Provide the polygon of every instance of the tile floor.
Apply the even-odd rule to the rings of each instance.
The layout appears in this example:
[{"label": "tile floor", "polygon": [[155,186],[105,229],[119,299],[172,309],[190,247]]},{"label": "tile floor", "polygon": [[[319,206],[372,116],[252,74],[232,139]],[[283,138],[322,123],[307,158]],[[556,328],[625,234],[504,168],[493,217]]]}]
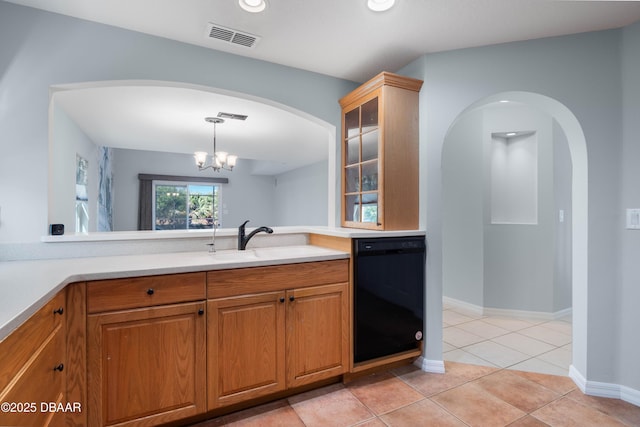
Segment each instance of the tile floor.
[{"label": "tile floor", "polygon": [[572,354],[572,326],[570,317],[551,321],[478,315],[444,302],[443,309],[443,359],[448,361],[558,375],[568,375]]},{"label": "tile floor", "polygon": [[436,426],[511,427],[542,426],[560,427],[569,426],[591,427],[620,426],[640,426],[640,408],[619,400],[584,396],[575,386],[571,379],[567,377],[451,362],[445,362],[446,374],[425,373],[410,365],[362,378],[347,384],[335,384],[288,398],[207,421],[191,427],[241,426],[332,427]]}]

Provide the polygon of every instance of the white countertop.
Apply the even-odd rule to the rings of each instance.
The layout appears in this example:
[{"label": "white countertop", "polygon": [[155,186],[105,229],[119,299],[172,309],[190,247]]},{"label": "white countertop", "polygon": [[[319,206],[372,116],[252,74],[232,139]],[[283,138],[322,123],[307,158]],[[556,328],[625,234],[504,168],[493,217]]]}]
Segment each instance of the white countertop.
[{"label": "white countertop", "polygon": [[44,260],[0,262],[0,341],[26,320],[68,284],[81,281],[200,271],[261,266],[326,260],[343,259],[350,256],[345,252],[307,245],[249,249],[245,251],[225,250],[214,253],[203,252],[187,252],[139,255],[113,256]]},{"label": "white countertop", "polygon": [[[67,234],[60,236],[42,236],[41,241],[47,243],[58,243],[79,242],[145,240],[180,239],[211,236],[211,230],[164,230],[162,231],[134,231],[112,232],[76,233]],[[425,235],[425,230],[411,230],[383,231],[349,228],[321,226],[280,226],[272,228],[277,235],[296,234],[309,234],[313,233],[345,238],[367,238],[413,236]],[[217,237],[237,236],[237,228],[222,228],[217,231]],[[248,227],[247,232],[251,231],[254,227]]]}]

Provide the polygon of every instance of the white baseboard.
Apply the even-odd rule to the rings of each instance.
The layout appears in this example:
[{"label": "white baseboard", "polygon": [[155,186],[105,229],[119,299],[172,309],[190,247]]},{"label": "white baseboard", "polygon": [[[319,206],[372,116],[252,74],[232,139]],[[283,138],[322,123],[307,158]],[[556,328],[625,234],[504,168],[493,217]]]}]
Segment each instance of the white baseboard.
[{"label": "white baseboard", "polygon": [[540,320],[556,320],[572,314],[572,307],[555,312],[545,312],[505,309],[493,308],[480,306],[445,296],[443,299],[444,302],[454,307],[462,309],[478,315],[487,316],[499,316],[521,318]]},{"label": "white baseboard", "polygon": [[440,360],[433,360],[425,359],[422,355],[415,360],[414,365],[421,369],[422,371],[432,373],[445,373],[445,368],[444,361]]},{"label": "white baseboard", "polygon": [[622,400],[637,406],[640,406],[640,391],[634,389],[626,386],[610,383],[606,383],[586,380],[586,378],[571,364],[569,372],[569,376],[576,384],[581,391],[586,395],[609,398],[613,398]]}]

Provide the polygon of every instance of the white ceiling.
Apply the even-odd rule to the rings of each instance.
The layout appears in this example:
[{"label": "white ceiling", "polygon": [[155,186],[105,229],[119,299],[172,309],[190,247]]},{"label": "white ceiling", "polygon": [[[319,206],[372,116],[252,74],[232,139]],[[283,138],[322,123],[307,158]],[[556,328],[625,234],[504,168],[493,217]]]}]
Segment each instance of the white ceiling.
[{"label": "white ceiling", "polygon": [[160,151],[192,154],[197,151],[213,152],[213,124],[206,122],[205,117],[216,117],[220,112],[247,115],[247,120],[225,119],[224,123],[216,125],[216,141],[218,151],[226,151],[245,160],[254,160],[251,173],[271,175],[280,173],[327,159],[329,137],[334,135],[327,128],[310,119],[277,106],[224,93],[215,93],[205,88],[183,86],[177,87],[158,82],[132,82],[108,82],[98,87],[85,87],[81,84],[58,86],[53,98],[54,103],[65,111],[94,143],[115,148]]},{"label": "white ceiling", "polygon": [[[234,0],[8,0],[15,3],[183,42],[359,82],[364,82],[381,71],[394,71],[426,53],[621,27],[640,20],[640,1],[469,0],[398,0],[390,11],[378,13],[366,9],[366,0],[268,0],[264,13],[254,14],[243,11]],[[183,145],[199,144],[212,125],[204,122],[204,116],[215,115],[219,111],[248,114],[252,117],[244,123],[226,123],[219,127],[219,142],[264,141],[265,146],[253,145],[244,150],[238,144],[227,150],[256,159],[259,150],[268,151],[278,140],[295,146],[298,135],[317,132],[318,138],[326,138],[326,130],[311,122],[301,121],[277,109],[219,98],[214,94],[197,91],[181,91],[158,88],[158,93],[147,87],[143,97],[132,87],[126,105],[106,89],[100,92],[67,94],[65,108],[86,132],[106,145],[117,145],[116,140],[135,137],[136,141],[181,141]],[[206,30],[208,22],[261,37],[253,49],[208,38]],[[268,124],[282,133],[306,123],[311,128],[278,134],[266,132]],[[175,122],[157,120],[163,114],[182,118]],[[203,97],[218,107],[202,109]],[[308,159],[298,159],[292,153],[291,164],[308,163]],[[242,137],[231,132],[253,132]],[[185,123],[193,123],[189,129],[185,129]]]}]

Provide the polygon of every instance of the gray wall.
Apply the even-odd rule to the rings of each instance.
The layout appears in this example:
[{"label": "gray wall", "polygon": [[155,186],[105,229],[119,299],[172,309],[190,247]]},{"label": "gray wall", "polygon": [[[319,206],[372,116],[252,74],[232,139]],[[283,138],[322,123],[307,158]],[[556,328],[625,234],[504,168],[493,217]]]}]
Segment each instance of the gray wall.
[{"label": "gray wall", "polygon": [[[575,322],[574,345],[574,366],[588,380],[621,384],[639,390],[640,386],[636,364],[628,356],[610,357],[628,350],[639,360],[638,344],[621,344],[627,341],[638,342],[629,327],[621,328],[620,317],[639,325],[637,310],[627,307],[621,314],[620,293],[638,294],[629,284],[634,281],[633,267],[621,270],[619,260],[623,246],[620,238],[621,216],[621,169],[626,170],[631,164],[621,164],[622,136],[622,59],[637,54],[637,25],[624,31],[627,49],[620,50],[621,32],[614,30],[446,52],[426,55],[400,71],[425,80],[420,96],[421,196],[422,219],[429,235],[429,247],[427,271],[427,311],[427,333],[437,334],[442,324],[439,318],[442,276],[442,180],[441,163],[443,144],[447,131],[458,115],[475,102],[491,95],[507,91],[524,91],[536,93],[555,99],[568,108],[578,120],[586,138],[588,157],[588,237],[587,294],[588,314]],[[638,66],[629,64],[625,85],[637,85]],[[435,341],[426,351],[426,359],[438,359],[442,345]],[[630,95],[624,106],[638,106],[638,95]],[[630,138],[624,144],[637,150],[638,141]]]},{"label": "gray wall", "polygon": [[221,228],[235,228],[248,218],[251,222],[248,226],[274,225],[276,221],[275,198],[275,178],[268,176],[259,176],[251,175],[251,160],[240,159],[232,172],[224,171],[213,173],[209,171],[197,172],[192,155],[187,154],[121,149],[114,149],[113,167],[114,171],[114,231],[129,231],[137,229],[139,183],[138,173],[199,177],[225,177],[229,179],[229,184],[221,184]]},{"label": "gray wall", "polygon": [[[517,90],[538,93],[555,99],[572,110],[582,126],[588,146],[589,204],[588,317],[580,332],[586,350],[576,366],[589,380],[614,383],[640,390],[638,325],[640,321],[637,253],[640,247],[637,233],[622,230],[623,208],[640,206],[637,187],[640,177],[636,161],[640,152],[639,134],[640,84],[640,24],[623,29],[424,55],[400,72],[426,81],[420,94],[420,141],[421,225],[428,229],[426,359],[441,360],[442,350],[442,146],[447,131],[459,113],[476,101],[499,92]],[[252,94],[289,105],[335,125],[339,134],[340,110],[336,101],[356,87],[355,83],[188,45],[0,2],[0,124],[3,154],[0,158],[0,259],[5,249],[19,247],[27,254],[47,230],[48,89],[51,84],[120,79],[151,79],[187,82]],[[23,209],[25,197],[29,200],[29,209]]]},{"label": "gray wall", "polygon": [[[41,11],[0,1],[0,122],[3,155],[0,159],[0,244],[38,245],[41,236],[47,233],[47,190],[49,86],[57,84],[122,79],[147,79],[184,82],[240,92],[276,101],[307,113],[336,126],[336,137],[339,141],[340,108],[337,100],[357,87],[356,83],[212,50]],[[23,209],[25,196],[30,199],[30,209]]]},{"label": "gray wall", "polygon": [[[622,384],[632,387],[636,390],[640,389],[640,370],[637,365],[640,358],[640,341],[637,337],[640,323],[640,311],[637,306],[640,299],[640,231],[620,228],[620,274],[612,276],[613,284],[609,286],[618,288],[616,306],[609,314],[617,324],[617,333],[619,344],[614,352],[610,352],[610,356],[615,359],[617,367],[616,376]],[[640,208],[640,191],[638,187],[640,180],[640,169],[638,163],[640,153],[640,24],[636,24],[622,30],[622,83],[623,87],[622,98],[623,113],[622,118],[622,150],[620,154],[621,160],[614,168],[619,168],[622,182],[620,204],[617,212],[619,217],[624,214],[623,210],[629,208]]]},{"label": "gray wall", "polygon": [[322,161],[275,176],[274,225],[283,225],[287,226],[298,225],[317,225],[326,226],[328,213],[327,201],[328,195],[326,183],[328,179],[328,168],[327,161]]},{"label": "gray wall", "polygon": [[[487,106],[464,113],[450,129],[443,147],[442,167],[443,173],[443,294],[448,297],[481,307],[532,312],[552,313],[571,307],[571,263],[566,261],[570,244],[555,235],[558,204],[565,203],[567,187],[569,197],[571,180],[565,169],[570,170],[570,163],[566,157],[554,157],[555,150],[564,153],[568,151],[566,139],[561,132],[556,142],[550,116],[530,107],[510,103]],[[491,133],[509,131],[535,131],[537,158],[537,224],[497,224],[492,221]],[[565,171],[556,176],[556,168]],[[511,203],[517,204],[518,200],[512,198]]]}]

